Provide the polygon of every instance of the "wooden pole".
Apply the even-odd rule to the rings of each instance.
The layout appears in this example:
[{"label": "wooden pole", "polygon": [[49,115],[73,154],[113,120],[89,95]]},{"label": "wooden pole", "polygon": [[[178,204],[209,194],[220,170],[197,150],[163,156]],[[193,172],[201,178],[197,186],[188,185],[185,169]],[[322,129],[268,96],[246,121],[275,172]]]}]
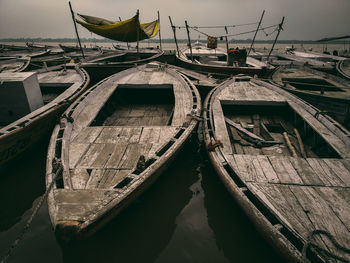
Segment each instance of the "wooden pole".
[{"label": "wooden pole", "polygon": [[271,49],[268,55],[267,60],[268,61],[271,54],[277,41],[279,35],[281,30],[283,30],[282,26],[284,22],[284,17],[285,19],[284,15],[281,22],[278,26],[279,26],[277,34]]},{"label": "wooden pole", "polygon": [[291,143],[288,135],[286,132],[283,132],[283,136],[288,147],[293,157],[297,157],[297,155],[294,147]]},{"label": "wooden pole", "polygon": [[189,28],[187,22],[187,20],[185,20],[185,22],[187,33],[189,43],[191,58],[192,62],[194,61],[192,51],[192,49],[190,37]]},{"label": "wooden pole", "polygon": [[294,127],[294,132],[297,138],[300,150],[301,153],[303,158],[307,158],[307,156],[305,150],[304,145],[302,141],[301,137],[297,129],[295,128]]},{"label": "wooden pole", "polygon": [[75,30],[77,37],[80,48],[80,49],[82,53],[83,58],[85,59],[84,53],[81,45],[80,39],[79,37],[77,28],[74,14],[71,4],[71,3],[69,0],[69,5],[72,16],[73,21],[75,29]]},{"label": "wooden pole", "polygon": [[[159,28],[159,38],[160,50],[162,50],[162,46],[161,35],[161,29],[160,31],[161,28]],[[158,15],[158,19],[159,27],[160,27],[160,15],[159,10],[157,11]]]},{"label": "wooden pole", "polygon": [[[228,39],[226,35],[225,38],[226,42],[227,54],[229,49]],[[228,30],[226,26],[225,27],[226,34],[228,34]]]},{"label": "wooden pole", "polygon": [[[128,51],[129,49],[129,43],[127,42],[126,41],[127,45]],[[119,20],[122,21],[121,17],[119,17]]]},{"label": "wooden pole", "polygon": [[176,29],[172,22],[171,18],[169,15],[169,20],[173,31],[174,37],[175,42],[178,56],[179,56],[179,51],[176,35]]},{"label": "wooden pole", "polygon": [[247,56],[248,56],[252,48],[255,41],[255,40],[257,33],[259,30],[263,17],[265,13],[265,11],[264,9],[260,19],[259,23],[254,35],[251,45],[247,54]]},{"label": "wooden pole", "polygon": [[137,33],[137,52],[139,55],[139,37],[140,31],[139,33],[140,29],[139,16],[139,10],[137,10],[137,18],[138,22]]}]

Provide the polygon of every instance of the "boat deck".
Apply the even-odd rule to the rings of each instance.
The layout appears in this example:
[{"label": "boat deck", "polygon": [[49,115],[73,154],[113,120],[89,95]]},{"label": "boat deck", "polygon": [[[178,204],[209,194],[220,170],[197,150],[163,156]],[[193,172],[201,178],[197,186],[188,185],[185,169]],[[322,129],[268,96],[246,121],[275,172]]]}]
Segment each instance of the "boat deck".
[{"label": "boat deck", "polygon": [[[306,108],[291,95],[283,91],[279,91],[261,86],[258,81],[238,81],[230,83],[225,89],[218,91],[212,104],[215,139],[222,143],[220,150],[224,159],[220,162],[229,164],[233,170],[231,177],[261,211],[274,227],[288,237],[295,235],[296,239],[291,239],[293,244],[301,252],[303,245],[300,241],[309,241],[334,254],[350,260],[350,255],[337,247],[327,235],[328,232],[342,247],[350,248],[350,158],[349,135],[339,137],[329,128],[314,118],[312,111]],[[320,154],[316,149],[319,138],[308,138],[307,134],[311,135],[310,130],[316,131],[323,140],[328,143],[328,148],[333,148],[334,152]],[[293,119],[283,120],[278,112],[287,105],[300,117]],[[251,109],[262,105],[266,107],[275,107],[270,117],[255,112]],[[257,146],[252,139],[258,138],[267,141],[277,142],[270,145]],[[291,147],[280,133],[276,131],[277,123],[282,127],[290,141]],[[299,129],[305,149],[301,149],[294,127]],[[236,109],[241,106],[249,106],[242,110],[240,115]],[[327,232],[323,235],[314,230],[321,230]],[[265,129],[269,125],[274,128]],[[235,105],[235,110],[229,110]],[[235,173],[240,179],[235,179]],[[299,123],[296,127],[292,124]],[[321,254],[320,249],[316,251]]]}]

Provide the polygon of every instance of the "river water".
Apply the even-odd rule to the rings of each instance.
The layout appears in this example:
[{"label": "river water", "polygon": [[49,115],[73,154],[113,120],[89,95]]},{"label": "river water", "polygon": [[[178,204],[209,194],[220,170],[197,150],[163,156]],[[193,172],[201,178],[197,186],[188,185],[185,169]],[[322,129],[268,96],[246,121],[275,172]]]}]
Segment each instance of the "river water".
[{"label": "river water", "polygon": [[[150,189],[112,221],[92,237],[71,244],[60,244],[56,239],[50,222],[46,201],[42,206],[29,229],[9,258],[7,262],[147,262],[272,262],[283,262],[271,248],[266,244],[228,193],[213,169],[202,146],[196,132],[171,165]],[[49,137],[45,137],[37,146],[18,158],[9,166],[0,168],[0,261],[7,253],[10,247],[22,231],[34,208],[45,191],[45,170],[46,154]]]}]

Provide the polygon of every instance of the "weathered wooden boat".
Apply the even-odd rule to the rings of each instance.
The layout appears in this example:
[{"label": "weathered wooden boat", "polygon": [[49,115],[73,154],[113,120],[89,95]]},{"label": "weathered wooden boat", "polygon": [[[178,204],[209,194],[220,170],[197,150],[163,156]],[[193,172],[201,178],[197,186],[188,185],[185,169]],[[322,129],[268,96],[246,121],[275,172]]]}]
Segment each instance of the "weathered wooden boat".
[{"label": "weathered wooden boat", "polygon": [[326,117],[320,114],[318,110],[275,85],[245,76],[238,76],[221,84],[208,95],[204,103],[204,137],[209,157],[222,182],[265,239],[285,258],[286,262],[339,262],[332,259],[350,261],[350,232],[350,205],[349,201],[350,191],[350,133]]},{"label": "weathered wooden boat", "polygon": [[342,60],[337,63],[336,68],[338,75],[339,75],[344,78],[348,80],[350,80],[350,59],[345,59],[347,60]]},{"label": "weathered wooden boat", "polygon": [[115,74],[93,86],[68,108],[53,132],[48,151],[46,185],[53,188],[48,197],[49,214],[54,228],[59,237],[68,239],[91,234],[110,220],[151,185],[174,157],[184,144],[197,124],[201,109],[201,101],[197,90],[187,78],[161,64],[150,63]]},{"label": "weathered wooden boat", "polygon": [[282,87],[286,90],[296,95],[302,99],[310,103],[321,110],[322,114],[326,113],[348,128],[350,127],[350,81],[339,77],[312,69],[306,66],[289,65],[289,66],[280,67],[272,74],[272,81]]},{"label": "weathered wooden boat", "polygon": [[25,71],[28,67],[30,63],[31,59],[31,57],[26,56],[26,57],[6,56],[0,56],[0,73],[3,72],[18,72]]},{"label": "weathered wooden boat", "polygon": [[[86,89],[89,82],[89,76],[85,71],[77,66],[72,68],[66,68],[62,66],[58,66],[48,71],[43,70],[37,72],[37,78],[33,72],[13,73],[0,73],[1,87],[6,93],[5,85],[8,85],[5,80],[11,79],[13,80],[33,77],[34,79],[30,80],[31,85],[35,85],[35,79],[38,78],[36,85],[40,85],[39,92],[42,97],[40,99],[36,98],[36,101],[40,100],[42,102],[37,105],[36,109],[31,111],[26,109],[30,113],[25,113],[17,104],[25,105],[29,102],[18,103],[16,94],[7,100],[15,107],[10,109],[1,104],[0,111],[0,166],[11,160],[33,145],[46,134],[52,131],[57,119],[68,106],[72,102]],[[13,89],[20,84],[15,83]]]},{"label": "weathered wooden boat", "polygon": [[97,79],[98,81],[118,72],[132,67],[136,65],[140,65],[145,64],[154,60],[158,60],[164,53],[164,51],[159,49],[153,49],[143,48],[138,50],[127,50],[116,52],[107,52],[105,56],[100,56],[93,59],[85,60],[87,61],[80,63],[81,67],[85,69],[89,74],[92,79]]},{"label": "weathered wooden boat", "polygon": [[250,75],[255,75],[264,76],[273,69],[264,62],[258,60],[250,56],[241,58],[239,63],[232,58],[233,54],[240,51],[236,49],[230,49],[227,51],[219,47],[213,48],[209,48],[205,45],[197,41],[196,43],[192,44],[192,48],[186,47],[179,51],[176,56],[178,65],[187,68],[203,73],[211,73],[223,76],[228,76],[242,73]]},{"label": "weathered wooden boat", "polygon": [[305,53],[293,51],[288,51],[284,53],[276,52],[272,53],[275,58],[271,59],[270,63],[275,66],[286,65],[297,65],[301,66],[303,65],[308,66],[313,69],[325,72],[333,73],[335,70],[335,64],[333,61],[316,59],[319,57],[304,55],[308,53]]}]

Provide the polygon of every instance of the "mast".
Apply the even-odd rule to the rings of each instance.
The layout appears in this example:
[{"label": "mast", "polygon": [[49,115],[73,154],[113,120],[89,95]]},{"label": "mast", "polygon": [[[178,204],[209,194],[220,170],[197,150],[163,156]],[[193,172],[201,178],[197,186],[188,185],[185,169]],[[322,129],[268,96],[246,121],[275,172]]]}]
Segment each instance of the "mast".
[{"label": "mast", "polygon": [[256,36],[261,24],[263,17],[265,13],[265,11],[264,9],[260,19],[259,23],[253,38],[251,45],[247,54],[247,56],[248,56],[252,48],[255,41]]},{"label": "mast", "polygon": [[139,37],[140,33],[140,29],[139,16],[139,11],[137,8],[137,18],[138,22],[137,33],[137,52],[139,55],[139,39],[140,35]]},{"label": "mast", "polygon": [[81,45],[80,39],[79,37],[77,28],[74,14],[71,4],[70,0],[69,2],[69,5],[72,16],[73,21],[75,29],[75,30],[77,37],[81,52],[84,59],[85,59],[84,53]]},{"label": "mast", "polygon": [[227,26],[223,27],[225,28],[226,33],[225,40],[226,42],[227,54],[229,50],[228,37],[227,39],[228,31]]},{"label": "mast", "polygon": [[173,31],[174,37],[175,42],[178,55],[179,57],[179,51],[176,35],[176,29],[172,22],[171,18],[169,15],[169,20]]},{"label": "mast", "polygon": [[191,58],[192,62],[194,61],[193,58],[192,49],[190,37],[189,28],[187,22],[187,20],[185,20],[185,22],[187,33],[189,43]]},{"label": "mast", "polygon": [[273,50],[276,43],[281,30],[283,30],[282,26],[284,22],[284,17],[285,19],[284,15],[281,22],[278,26],[278,31],[275,39],[271,49],[268,55],[267,60],[268,62],[269,60],[269,58]]},{"label": "mast", "polygon": [[[160,50],[162,50],[162,45],[161,36],[161,32],[160,28],[159,29],[159,38]],[[158,11],[158,19],[159,27],[160,27],[160,14],[158,9],[157,13]]]}]

